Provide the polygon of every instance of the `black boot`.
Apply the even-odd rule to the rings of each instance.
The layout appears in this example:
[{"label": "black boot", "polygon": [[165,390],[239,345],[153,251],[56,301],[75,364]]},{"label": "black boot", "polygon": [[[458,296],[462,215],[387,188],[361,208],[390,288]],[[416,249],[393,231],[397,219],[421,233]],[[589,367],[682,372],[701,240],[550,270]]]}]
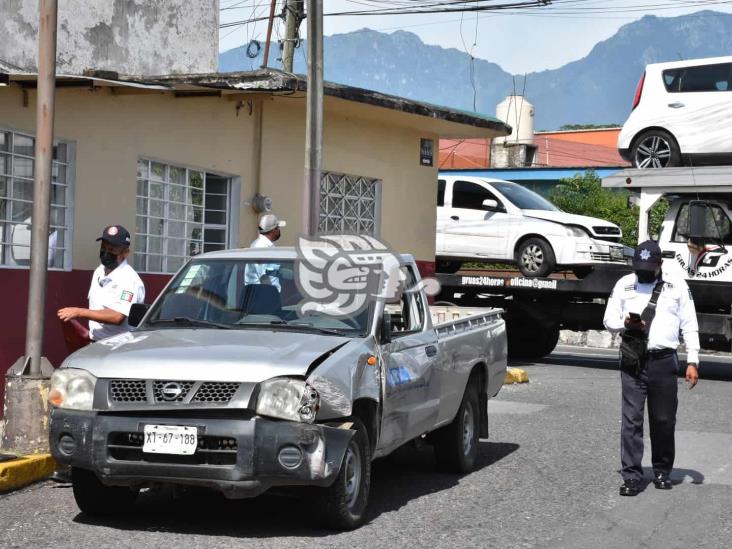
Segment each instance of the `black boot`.
[{"label": "black boot", "polygon": [[654,485],[656,489],[668,490],[672,489],[672,483],[667,473],[656,473],[653,480]]},{"label": "black boot", "polygon": [[632,479],[624,481],[619,490],[619,494],[622,496],[636,496],[640,491],[640,482],[637,480]]}]

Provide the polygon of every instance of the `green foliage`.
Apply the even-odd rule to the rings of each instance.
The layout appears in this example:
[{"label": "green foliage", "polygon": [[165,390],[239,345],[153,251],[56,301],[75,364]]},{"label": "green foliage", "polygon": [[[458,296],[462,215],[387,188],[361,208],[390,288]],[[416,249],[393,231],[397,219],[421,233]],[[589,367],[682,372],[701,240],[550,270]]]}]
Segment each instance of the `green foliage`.
[{"label": "green foliage", "polygon": [[657,202],[656,202],[649,212],[649,233],[651,236],[656,235],[660,235],[660,233],[663,221],[669,208],[669,203],[666,198],[662,198]]},{"label": "green foliage", "polygon": [[591,216],[609,221],[616,224],[621,228],[623,235],[622,243],[628,246],[636,246],[638,236],[638,222],[639,210],[637,206],[628,207],[629,192],[625,190],[614,191],[609,189],[602,188],[600,179],[594,171],[589,171],[584,174],[580,174],[568,179],[562,179],[558,185],[550,192],[550,200],[561,209],[569,213]]}]

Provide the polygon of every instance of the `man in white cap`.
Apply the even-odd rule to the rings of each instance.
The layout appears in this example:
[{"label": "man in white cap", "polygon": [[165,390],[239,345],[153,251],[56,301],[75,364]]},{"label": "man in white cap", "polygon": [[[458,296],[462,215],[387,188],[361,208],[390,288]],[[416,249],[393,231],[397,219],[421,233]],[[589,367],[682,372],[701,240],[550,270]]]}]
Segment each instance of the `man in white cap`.
[{"label": "man in white cap", "polygon": [[[277,219],[279,218],[273,214],[265,214],[260,217],[258,228],[259,230],[259,235],[250,245],[251,248],[263,248],[274,247],[275,243],[281,236],[281,228],[286,226],[286,221]],[[248,284],[254,284],[261,283],[270,284],[281,290],[278,273],[279,269],[279,264],[267,264],[259,263],[247,265],[245,272],[245,282]]]}]

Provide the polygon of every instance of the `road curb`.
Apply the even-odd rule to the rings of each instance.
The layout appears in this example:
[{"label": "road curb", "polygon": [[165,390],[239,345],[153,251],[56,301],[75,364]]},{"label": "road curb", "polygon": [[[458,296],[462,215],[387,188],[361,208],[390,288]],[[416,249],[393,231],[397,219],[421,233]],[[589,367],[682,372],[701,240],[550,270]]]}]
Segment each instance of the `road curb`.
[{"label": "road curb", "polygon": [[527,372],[525,370],[518,368],[508,367],[506,373],[503,384],[527,383],[529,380]]},{"label": "road curb", "polygon": [[57,465],[51,454],[35,454],[21,457],[10,461],[0,463],[0,493],[15,490],[40,480],[48,476],[56,469]]}]

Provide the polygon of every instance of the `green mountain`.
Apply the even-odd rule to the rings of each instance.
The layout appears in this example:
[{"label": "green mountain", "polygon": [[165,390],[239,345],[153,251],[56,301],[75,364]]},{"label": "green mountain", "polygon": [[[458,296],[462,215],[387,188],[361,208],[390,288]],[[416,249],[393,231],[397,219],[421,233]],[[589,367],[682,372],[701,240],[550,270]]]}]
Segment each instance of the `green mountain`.
[{"label": "green mountain", "polygon": [[[467,110],[494,114],[496,104],[515,89],[519,94],[525,85],[525,97],[536,107],[536,129],[555,129],[564,124],[592,124],[623,123],[628,114],[636,84],[646,64],[673,60],[732,55],[732,15],[707,10],[689,15],[669,18],[649,16],[622,26],[614,36],[597,44],[587,56],[557,69],[537,72],[515,77],[493,62],[475,59],[473,78],[475,89],[471,83],[471,65],[469,56],[463,51],[425,44],[413,33],[402,31],[387,34],[367,29],[326,37],[324,41],[326,80]],[[220,56],[220,70],[224,72],[255,69],[261,65],[261,50],[255,58],[247,57],[247,46],[223,52]],[[296,51],[295,72],[305,73],[305,43]],[[273,61],[270,66],[280,66],[279,61]],[[254,54],[257,47],[250,47],[250,53]]]}]

